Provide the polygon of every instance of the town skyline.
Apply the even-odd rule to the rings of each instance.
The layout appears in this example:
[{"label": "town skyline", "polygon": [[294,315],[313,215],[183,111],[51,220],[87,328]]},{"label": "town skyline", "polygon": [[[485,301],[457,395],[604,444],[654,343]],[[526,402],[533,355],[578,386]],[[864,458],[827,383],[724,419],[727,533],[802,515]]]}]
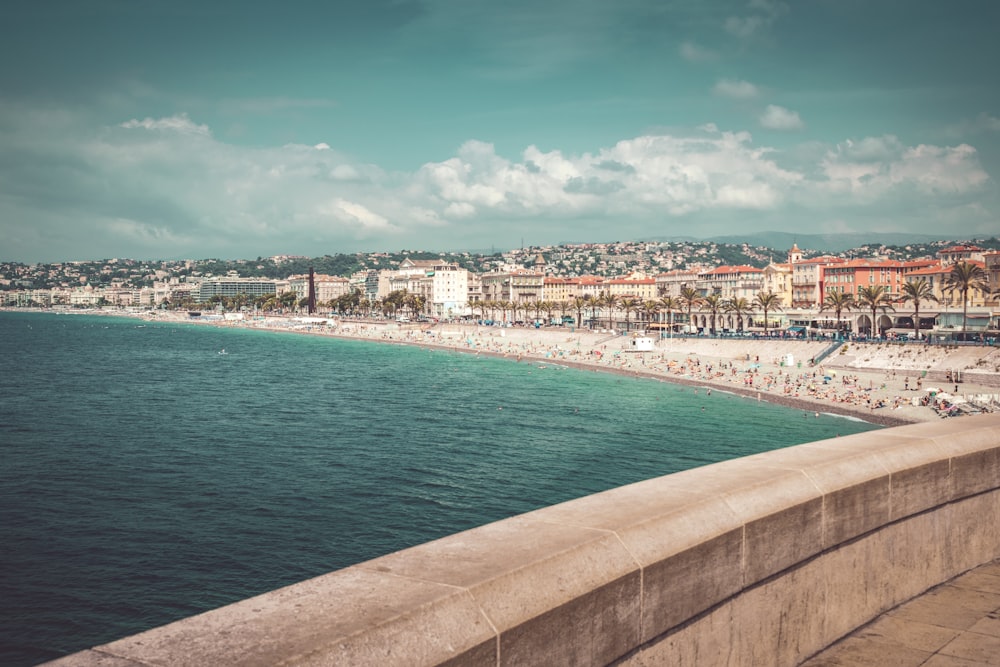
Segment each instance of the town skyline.
[{"label": "town skyline", "polygon": [[784,253],[767,247],[703,242],[640,242],[534,247],[487,255],[413,252],[304,257],[283,255],[239,261],[193,260],[143,262],[129,259],[38,265],[0,263],[0,305],[17,306],[214,309],[280,311],[321,305],[340,312],[394,311],[405,305],[413,312],[447,319],[472,316],[476,307],[553,309],[606,301],[657,310],[671,297],[687,303],[744,304],[765,300],[772,307],[821,307],[828,303],[867,299],[866,290],[876,290],[882,303],[904,300],[909,289],[941,302],[953,302],[953,269],[963,262],[973,289],[962,294],[983,307],[1000,297],[1000,238],[991,238],[981,244],[939,241],[901,246],[866,246],[839,253],[808,252],[794,244]]},{"label": "town skyline", "polygon": [[992,34],[1000,7],[979,0],[793,3],[770,0],[579,2],[488,3],[483,0],[383,0],[359,4],[147,2],[89,4],[59,0],[39,6],[18,2],[0,28],[0,245],[5,259],[48,263],[83,257],[246,257],[308,254],[318,247],[348,252],[431,246],[450,251],[634,238],[711,237],[750,230],[908,233],[970,238],[994,234],[1000,214],[1000,94],[991,64],[1000,60],[1000,45]]}]

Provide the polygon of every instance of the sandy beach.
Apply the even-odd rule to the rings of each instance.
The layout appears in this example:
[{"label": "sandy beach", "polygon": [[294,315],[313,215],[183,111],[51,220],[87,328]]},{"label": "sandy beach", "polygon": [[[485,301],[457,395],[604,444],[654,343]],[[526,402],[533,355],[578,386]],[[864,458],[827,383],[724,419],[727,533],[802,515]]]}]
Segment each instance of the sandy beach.
[{"label": "sandy beach", "polygon": [[[951,348],[918,344],[876,343],[847,343],[816,364],[811,363],[831,347],[830,341],[819,342],[748,339],[670,338],[654,341],[651,351],[635,351],[630,337],[607,331],[575,330],[568,328],[487,327],[470,324],[405,323],[340,320],[333,324],[310,323],[300,318],[269,317],[242,321],[203,321],[218,326],[233,326],[422,346],[509,358],[516,362],[563,365],[684,384],[710,395],[713,389],[801,409],[806,416],[821,413],[846,415],[887,426],[929,421],[1000,409],[1000,349],[983,346]],[[193,321],[177,313],[156,314],[155,319]]]}]

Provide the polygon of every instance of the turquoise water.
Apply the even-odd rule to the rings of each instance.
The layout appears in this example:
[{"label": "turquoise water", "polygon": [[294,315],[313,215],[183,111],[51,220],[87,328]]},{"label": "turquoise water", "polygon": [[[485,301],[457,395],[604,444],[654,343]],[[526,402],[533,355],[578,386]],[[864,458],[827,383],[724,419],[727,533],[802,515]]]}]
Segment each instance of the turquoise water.
[{"label": "turquoise water", "polygon": [[600,490],[728,458],[876,427],[832,416],[803,419],[801,411],[655,381],[444,351],[297,335],[82,315],[0,313],[0,528],[0,665],[33,664],[437,537]]}]

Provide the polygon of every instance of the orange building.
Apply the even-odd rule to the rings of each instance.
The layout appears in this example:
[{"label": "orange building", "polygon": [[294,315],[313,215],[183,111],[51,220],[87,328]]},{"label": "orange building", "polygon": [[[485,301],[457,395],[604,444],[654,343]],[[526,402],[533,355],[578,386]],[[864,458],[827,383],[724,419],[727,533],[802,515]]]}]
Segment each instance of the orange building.
[{"label": "orange building", "polygon": [[835,292],[845,292],[855,294],[855,300],[863,287],[880,286],[885,288],[888,300],[898,300],[901,296],[902,285],[905,281],[904,275],[907,267],[904,262],[893,260],[853,259],[842,263],[825,266],[823,272],[823,295]]}]

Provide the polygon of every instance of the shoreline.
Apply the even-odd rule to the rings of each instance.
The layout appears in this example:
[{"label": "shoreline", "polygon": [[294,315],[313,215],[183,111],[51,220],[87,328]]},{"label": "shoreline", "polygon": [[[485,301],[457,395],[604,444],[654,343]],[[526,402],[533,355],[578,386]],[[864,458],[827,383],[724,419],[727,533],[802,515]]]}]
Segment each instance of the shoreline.
[{"label": "shoreline", "polygon": [[[611,332],[557,328],[493,327],[461,323],[398,323],[390,321],[339,320],[333,325],[310,322],[300,317],[267,317],[255,320],[198,320],[173,312],[152,311],[147,313],[92,311],[78,314],[110,315],[154,322],[230,327],[397,344],[557,365],[671,383],[700,389],[724,391],[751,400],[764,401],[818,415],[824,413],[852,418],[885,427],[941,420],[937,411],[921,403],[932,389],[953,399],[958,407],[970,405],[952,394],[992,399],[991,408],[1000,405],[1000,373],[986,372],[988,383],[958,382],[943,388],[932,363],[948,364],[950,358],[931,359],[942,352],[917,345],[901,351],[875,344],[850,343],[850,355],[842,349],[836,358],[814,366],[807,362],[829,349],[829,342],[746,339],[671,338],[656,340],[651,351],[630,350],[631,338]],[[1000,349],[983,347],[963,350],[962,363],[995,368],[1000,364]]]},{"label": "shoreline", "polygon": [[[886,427],[918,423],[924,420],[899,417],[875,413],[869,414],[835,405],[821,404],[800,398],[792,398],[686,377],[677,377],[651,371],[630,370],[562,359],[555,361],[535,356],[525,355],[520,359],[514,359],[515,364],[525,361],[545,363],[564,366],[580,370],[606,373],[616,375],[657,381],[699,389],[714,390],[751,400],[756,400],[803,411],[805,413],[825,413],[841,417],[846,417]],[[484,350],[476,351],[424,342],[395,340],[388,343],[437,350],[444,349],[464,354],[479,354],[496,358],[511,359],[508,354]],[[339,338],[349,338],[349,336],[333,336]],[[312,335],[322,336],[326,334],[317,333]]]}]

